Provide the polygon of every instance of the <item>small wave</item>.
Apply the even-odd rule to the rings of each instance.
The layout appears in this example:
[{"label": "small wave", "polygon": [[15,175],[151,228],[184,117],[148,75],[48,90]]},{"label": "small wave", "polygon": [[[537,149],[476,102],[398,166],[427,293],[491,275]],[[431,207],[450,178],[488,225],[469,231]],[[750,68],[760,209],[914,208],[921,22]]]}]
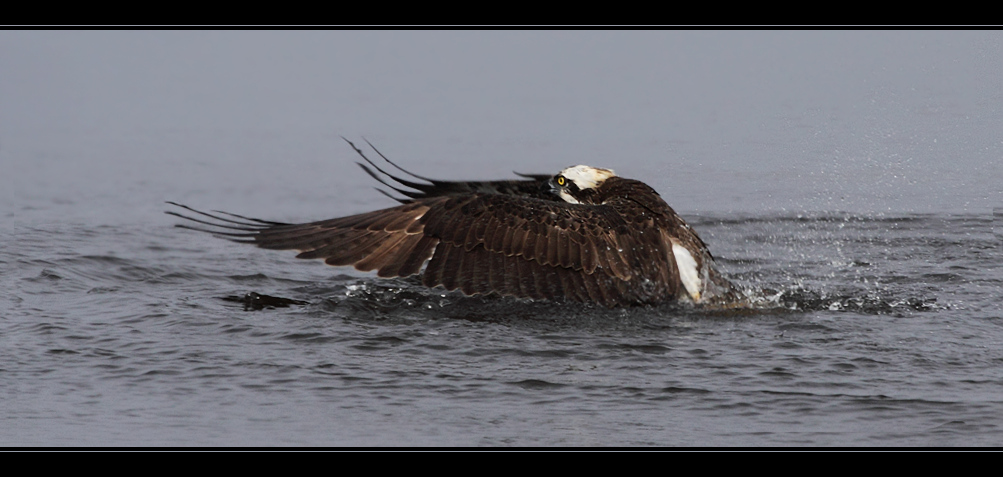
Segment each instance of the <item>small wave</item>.
[{"label": "small wave", "polygon": [[749,302],[755,308],[763,310],[788,310],[794,312],[828,311],[849,312],[873,315],[897,314],[909,312],[948,309],[945,305],[938,303],[936,298],[928,297],[888,297],[871,294],[837,294],[797,287],[792,287],[781,291],[763,290],[759,293],[749,293]]}]

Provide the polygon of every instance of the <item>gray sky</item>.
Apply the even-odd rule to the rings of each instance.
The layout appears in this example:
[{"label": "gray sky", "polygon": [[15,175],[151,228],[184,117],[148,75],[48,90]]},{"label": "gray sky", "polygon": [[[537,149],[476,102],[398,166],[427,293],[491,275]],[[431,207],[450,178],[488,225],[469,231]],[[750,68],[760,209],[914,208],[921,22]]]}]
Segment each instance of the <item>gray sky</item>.
[{"label": "gray sky", "polygon": [[337,136],[366,137],[401,164],[422,174],[447,178],[498,178],[513,171],[550,172],[577,163],[606,167],[653,184],[678,211],[782,212],[847,210],[868,213],[946,211],[980,213],[1000,203],[1003,53],[1000,32],[877,31],[469,32],[75,31],[4,31],[0,33],[0,162],[5,170],[0,197],[9,216],[47,207],[45,198],[72,190],[78,199],[119,204],[124,196],[144,204],[225,192],[234,205],[289,211],[291,202],[361,196],[359,210],[384,205],[361,172],[342,168],[356,159]]}]

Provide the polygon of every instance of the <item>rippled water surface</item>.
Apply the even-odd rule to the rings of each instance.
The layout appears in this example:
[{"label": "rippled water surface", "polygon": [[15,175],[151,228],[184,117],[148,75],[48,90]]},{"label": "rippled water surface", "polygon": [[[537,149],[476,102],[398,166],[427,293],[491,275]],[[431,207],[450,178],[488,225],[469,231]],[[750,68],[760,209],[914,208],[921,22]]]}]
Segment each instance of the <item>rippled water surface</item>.
[{"label": "rippled water surface", "polygon": [[[521,32],[0,32],[0,284],[0,445],[685,446],[962,446],[1003,444],[1003,231],[1002,36],[997,32]],[[577,162],[608,168],[650,184],[701,234],[725,274],[741,286],[753,307],[718,311],[674,305],[620,309],[460,295],[422,288],[412,279],[386,280],[177,228],[165,200],[288,223],[319,220],[388,207],[341,137],[365,137],[408,170],[442,179],[499,179],[518,172],[552,173]]]},{"label": "rippled water surface", "polygon": [[[1002,275],[999,243],[988,217],[931,215],[876,218],[848,216],[776,217],[694,217],[693,223],[716,246],[722,268],[762,301],[756,310],[709,311],[676,306],[614,310],[581,305],[461,296],[426,290],[411,280],[384,281],[355,273],[348,275],[283,254],[231,245],[207,249],[192,245],[192,232],[170,227],[93,227],[65,224],[7,229],[3,254],[5,311],[0,352],[8,423],[1,434],[7,444],[130,444],[670,445],[995,445],[1003,440],[1003,354],[999,296]],[[233,300],[251,292],[294,299],[304,303],[258,310]]]}]

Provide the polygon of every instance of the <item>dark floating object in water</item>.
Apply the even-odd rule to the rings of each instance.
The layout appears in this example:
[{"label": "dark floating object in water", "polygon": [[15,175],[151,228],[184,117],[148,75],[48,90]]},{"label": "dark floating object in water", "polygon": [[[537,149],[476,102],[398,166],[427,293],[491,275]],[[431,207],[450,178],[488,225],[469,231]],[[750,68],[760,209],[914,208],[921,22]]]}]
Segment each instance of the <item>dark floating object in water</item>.
[{"label": "dark floating object in water", "polygon": [[421,273],[422,283],[429,287],[440,286],[469,295],[496,294],[535,299],[552,299],[599,303],[609,307],[679,301],[720,304],[732,301],[736,289],[713,268],[713,257],[695,231],[665,203],[654,189],[639,181],[616,176],[612,170],[580,165],[566,168],[555,175],[524,175],[522,180],[482,181],[441,181],[419,176],[397,166],[373,148],[385,161],[414,179],[397,178],[379,167],[348,141],[366,163],[358,164],[376,180],[405,197],[396,199],[403,205],[352,216],[302,224],[272,222],[223,212],[207,213],[177,203],[167,202],[208,219],[184,215],[173,211],[167,213],[211,228],[182,224],[176,225],[268,249],[299,250],[298,258],[322,259],[331,266],[352,265],[360,271],[376,270],[379,277],[404,277]]},{"label": "dark floating object in water", "polygon": [[306,305],[310,302],[286,298],[259,294],[255,292],[249,292],[242,297],[236,296],[232,296],[223,297],[224,300],[243,304],[245,311],[256,311],[268,308],[281,308],[288,307],[292,305]]}]

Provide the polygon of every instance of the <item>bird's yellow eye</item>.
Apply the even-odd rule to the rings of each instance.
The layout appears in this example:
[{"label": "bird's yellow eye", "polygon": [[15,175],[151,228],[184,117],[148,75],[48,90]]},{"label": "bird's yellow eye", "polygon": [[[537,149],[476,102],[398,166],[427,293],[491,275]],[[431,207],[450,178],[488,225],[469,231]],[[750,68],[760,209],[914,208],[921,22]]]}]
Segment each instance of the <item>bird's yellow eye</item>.
[{"label": "bird's yellow eye", "polygon": [[566,182],[566,179],[562,176],[558,176],[556,180],[557,184],[561,186],[564,186]]}]

